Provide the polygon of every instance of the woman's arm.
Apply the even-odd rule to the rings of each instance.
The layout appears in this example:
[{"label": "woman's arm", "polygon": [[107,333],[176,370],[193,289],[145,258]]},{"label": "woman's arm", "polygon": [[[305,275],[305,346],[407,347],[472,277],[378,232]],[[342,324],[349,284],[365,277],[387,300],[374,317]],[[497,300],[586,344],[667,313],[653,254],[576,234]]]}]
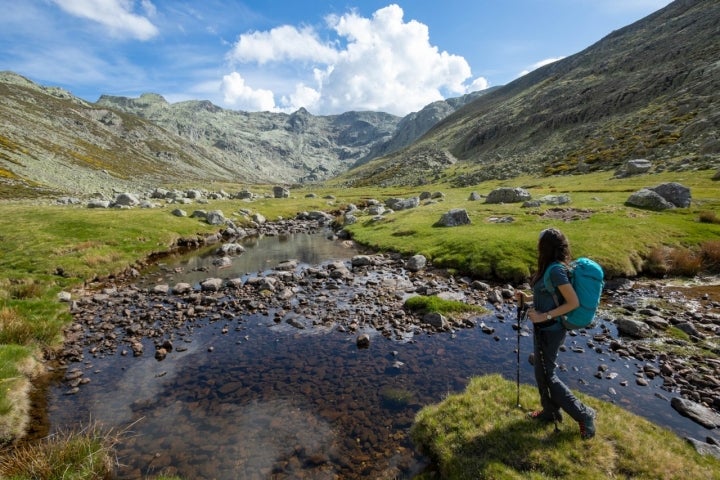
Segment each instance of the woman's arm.
[{"label": "woman's arm", "polygon": [[579,306],[579,300],[575,291],[571,284],[567,283],[568,284],[559,285],[558,289],[563,298],[565,299],[565,303],[554,308],[546,312],[539,312],[534,309],[528,312],[528,317],[533,323],[546,322],[548,314],[555,318],[566,314],[575,309]]}]

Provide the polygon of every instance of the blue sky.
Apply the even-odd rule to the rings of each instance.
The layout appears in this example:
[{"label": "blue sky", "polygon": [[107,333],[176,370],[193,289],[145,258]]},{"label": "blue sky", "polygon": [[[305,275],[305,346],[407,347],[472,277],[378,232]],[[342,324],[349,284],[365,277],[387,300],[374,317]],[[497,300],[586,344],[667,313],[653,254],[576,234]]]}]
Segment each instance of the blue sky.
[{"label": "blue sky", "polygon": [[437,100],[508,83],[540,65],[577,53],[616,29],[624,27],[666,6],[670,0],[417,0],[396,2],[365,0],[305,1],[245,0],[0,0],[0,70],[10,70],[46,86],[59,86],[93,103],[103,94],[136,97],[145,92],[159,93],[171,102],[194,99],[209,100],[226,109],[253,111],[294,111],[303,106],[314,114],[333,114],[353,110],[373,110],[405,115]]}]

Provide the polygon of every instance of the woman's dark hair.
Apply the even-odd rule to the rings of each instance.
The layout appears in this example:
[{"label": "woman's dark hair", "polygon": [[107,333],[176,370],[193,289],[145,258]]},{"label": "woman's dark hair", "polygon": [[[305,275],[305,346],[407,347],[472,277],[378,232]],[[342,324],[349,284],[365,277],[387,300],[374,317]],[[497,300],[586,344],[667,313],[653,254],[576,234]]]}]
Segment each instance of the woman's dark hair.
[{"label": "woman's dark hair", "polygon": [[564,234],[557,229],[553,228],[542,230],[538,242],[538,261],[537,270],[534,274],[531,280],[531,286],[543,277],[545,271],[550,264],[554,262],[569,263],[572,257],[569,244]]}]

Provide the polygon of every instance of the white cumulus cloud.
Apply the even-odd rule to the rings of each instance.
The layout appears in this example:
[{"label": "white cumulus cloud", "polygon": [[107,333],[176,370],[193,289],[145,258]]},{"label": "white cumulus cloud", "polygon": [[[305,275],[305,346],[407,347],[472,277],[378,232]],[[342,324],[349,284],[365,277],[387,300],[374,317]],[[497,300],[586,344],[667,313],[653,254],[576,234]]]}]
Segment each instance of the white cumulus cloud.
[{"label": "white cumulus cloud", "polygon": [[427,104],[447,97],[487,88],[487,81],[483,78],[472,79],[471,67],[463,57],[446,52],[431,44],[428,26],[414,20],[404,21],[402,8],[394,4],[378,10],[368,19],[352,11],[341,16],[333,15],[326,17],[326,27],[336,37],[326,41],[314,28],[306,27],[300,29],[290,26],[281,26],[266,32],[243,33],[227,56],[232,64],[250,68],[254,64],[260,67],[284,68],[293,73],[287,87],[273,87],[276,91],[280,88],[288,88],[283,92],[278,92],[281,100],[277,108],[285,111],[304,106],[316,113],[325,114],[356,110],[384,111],[400,115],[419,110]]},{"label": "white cumulus cloud", "polygon": [[148,0],[141,0],[141,6],[146,16],[143,16],[133,12],[135,2],[131,0],[53,0],[61,9],[72,15],[94,21],[108,28],[112,33],[122,36],[129,36],[141,40],[148,40],[158,34],[158,29],[147,17],[155,14],[155,6]]},{"label": "white cumulus cloud", "polygon": [[269,90],[261,89],[254,89],[247,85],[243,77],[238,72],[234,72],[224,76],[222,82],[222,87],[225,102],[240,109],[248,111],[272,111],[276,110],[273,92]]},{"label": "white cumulus cloud", "polygon": [[314,30],[308,27],[301,29],[285,25],[273,29],[267,32],[254,32],[242,34],[229,55],[231,60],[242,63],[249,62],[256,62],[262,65],[267,62],[294,61],[316,61],[324,63],[332,62],[336,55],[335,50],[330,46],[323,44],[318,38]]}]

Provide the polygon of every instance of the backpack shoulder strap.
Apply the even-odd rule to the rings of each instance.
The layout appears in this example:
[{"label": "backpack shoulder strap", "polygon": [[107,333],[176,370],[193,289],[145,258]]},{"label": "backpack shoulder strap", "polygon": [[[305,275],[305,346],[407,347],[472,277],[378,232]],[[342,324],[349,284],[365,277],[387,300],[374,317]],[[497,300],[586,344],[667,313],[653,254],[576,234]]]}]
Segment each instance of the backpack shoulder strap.
[{"label": "backpack shoulder strap", "polygon": [[546,290],[552,294],[555,292],[555,288],[552,284],[550,277],[551,273],[554,268],[558,266],[562,267],[564,265],[557,261],[550,264],[546,269],[543,276],[543,282]]}]

